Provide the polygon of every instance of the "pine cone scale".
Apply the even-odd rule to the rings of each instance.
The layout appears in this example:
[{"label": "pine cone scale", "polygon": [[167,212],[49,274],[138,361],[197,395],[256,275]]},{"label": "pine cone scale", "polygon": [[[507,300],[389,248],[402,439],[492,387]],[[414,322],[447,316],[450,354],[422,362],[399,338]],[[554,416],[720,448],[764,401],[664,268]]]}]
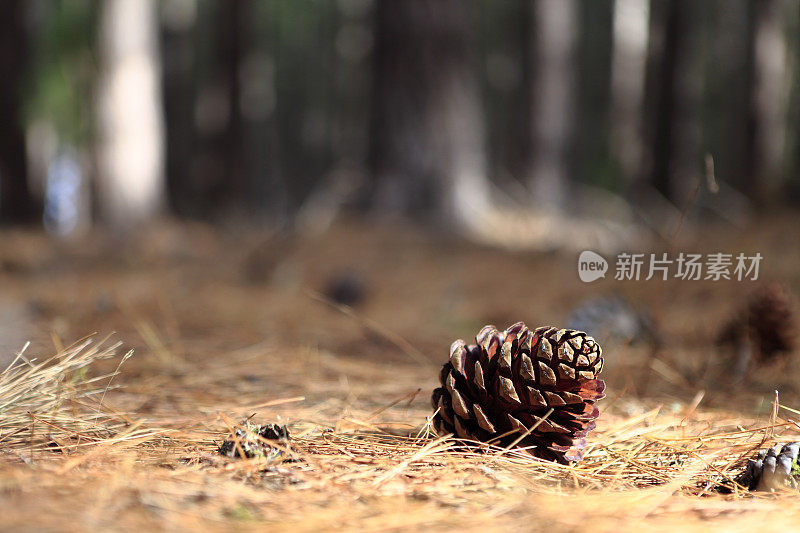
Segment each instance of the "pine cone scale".
[{"label": "pine cone scale", "polygon": [[473,367],[473,377],[472,382],[477,386],[480,391],[484,393],[486,392],[485,383],[485,379],[483,373],[482,366],[479,361],[475,360]]},{"label": "pine cone scale", "polygon": [[526,388],[528,389],[529,403],[532,408],[542,407],[547,408],[547,403],[541,392],[533,387],[529,386]]},{"label": "pine cone scale", "polygon": [[495,427],[483,411],[478,404],[474,404],[473,409],[476,416],[477,423],[481,428],[490,433],[495,433],[496,429]]},{"label": "pine cone scale", "polygon": [[541,361],[537,361],[538,374],[536,376],[538,382],[544,386],[556,386],[557,380],[555,372],[545,362]]}]

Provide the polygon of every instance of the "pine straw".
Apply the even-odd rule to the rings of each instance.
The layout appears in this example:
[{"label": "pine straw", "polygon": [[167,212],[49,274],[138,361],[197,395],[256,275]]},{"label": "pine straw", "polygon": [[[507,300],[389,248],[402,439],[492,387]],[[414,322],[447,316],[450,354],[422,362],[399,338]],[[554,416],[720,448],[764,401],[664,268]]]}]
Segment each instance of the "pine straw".
[{"label": "pine straw", "polygon": [[[506,325],[521,317],[534,324],[558,321],[586,290],[560,259],[512,257],[487,262],[484,250],[442,250],[364,237],[368,232],[346,232],[343,238],[325,238],[290,259],[308,270],[302,286],[319,287],[338,252],[341,266],[357,262],[381,280],[362,315],[411,341],[432,363],[419,360],[369,326],[326,308],[291,286],[248,286],[226,270],[232,253],[215,253],[208,262],[131,269],[90,262],[66,276],[20,276],[12,280],[24,293],[52,295],[46,302],[78,329],[86,325],[120,332],[125,342],[138,342],[137,353],[118,370],[123,356],[94,342],[65,349],[44,365],[19,359],[15,372],[0,377],[0,514],[3,528],[33,530],[195,530],[268,529],[298,531],[343,530],[525,530],[615,532],[627,530],[706,531],[794,530],[800,517],[798,494],[749,494],[731,482],[754,451],[778,441],[800,440],[796,413],[786,408],[759,411],[757,386],[732,390],[692,378],[690,362],[711,359],[714,347],[700,342],[715,323],[697,324],[696,317],[724,316],[739,286],[679,285],[677,303],[664,313],[676,343],[662,358],[646,367],[632,348],[621,351],[617,368],[610,360],[603,377],[612,383],[584,461],[568,467],[534,460],[515,450],[463,445],[431,434],[425,422],[431,414],[429,396],[452,337],[472,335],[488,320]],[[252,422],[289,424],[292,448],[274,460],[238,460],[220,456],[215,450],[233,425],[254,414]],[[758,381],[781,388],[784,403],[800,407],[791,361],[780,376],[759,372]],[[113,297],[129,301],[131,307],[99,314],[85,287],[114,287]],[[632,395],[644,370],[651,368],[646,400]],[[650,285],[630,287],[646,304]],[[531,272],[548,281],[531,291]],[[796,253],[781,276],[796,272]],[[713,488],[726,483],[734,492],[720,495]],[[496,291],[497,278],[505,280],[508,290]]]},{"label": "pine straw", "polygon": [[[594,439],[586,460],[578,465],[564,466],[532,459],[523,452],[476,444],[470,448],[450,439],[429,434],[426,426],[412,436],[407,424],[376,425],[367,417],[348,417],[335,432],[311,423],[295,424],[299,435],[292,442],[291,462],[222,460],[200,454],[194,462],[202,471],[240,480],[257,491],[234,501],[246,507],[250,519],[288,526],[293,530],[314,530],[335,524],[347,528],[377,530],[428,525],[481,528],[491,523],[509,527],[568,530],[591,521],[593,530],[609,530],[644,519],[654,519],[652,527],[685,513],[723,518],[774,508],[775,497],[750,496],[733,482],[745,459],[778,434],[785,439],[798,439],[796,422],[779,417],[767,424],[751,421],[748,428],[741,428],[741,420],[721,417],[719,413],[701,413],[686,405],[682,411],[667,414],[656,408],[631,417],[606,415],[606,426]],[[731,496],[719,495],[715,489],[724,483],[735,491]],[[537,527],[533,520],[545,520]]]},{"label": "pine straw", "polygon": [[26,357],[27,344],[0,374],[0,443],[4,452],[24,450],[30,453],[45,449],[64,453],[91,446],[145,438],[153,434],[123,414],[115,411],[103,401],[123,363],[133,354],[131,350],[123,355],[114,371],[96,376],[89,375],[90,366],[99,361],[115,358],[121,343],[108,344],[108,339],[97,341],[88,337],[44,360]]},{"label": "pine straw", "polygon": [[[402,389],[428,372],[415,365],[396,363],[391,371],[402,377],[394,388],[380,381],[389,369],[375,363],[320,356],[316,366],[342,388],[313,399],[317,385],[307,385],[307,396],[267,397],[252,392],[244,379],[228,398],[206,396],[212,380],[232,381],[225,368],[247,373],[259,370],[256,390],[284,371],[296,376],[309,362],[302,357],[279,365],[264,348],[241,351],[199,365],[196,372],[173,372],[170,389],[152,393],[159,403],[177,395],[180,407],[158,410],[137,425],[99,401],[116,371],[94,378],[75,379],[88,364],[112,357],[112,349],[83,343],[42,364],[24,363],[20,373],[54,376],[52,386],[39,379],[15,380],[27,390],[25,405],[56,426],[9,436],[8,455],[17,455],[34,469],[9,459],[0,468],[0,478],[5,491],[4,519],[9,526],[52,527],[59,529],[221,529],[271,526],[299,532],[332,528],[378,531],[423,527],[473,529],[499,527],[569,531],[591,525],[592,531],[611,531],[646,523],[651,530],[706,529],[710,521],[727,531],[751,529],[756,525],[786,526],[800,515],[796,495],[750,495],[732,482],[745,460],[757,449],[774,441],[800,439],[792,410],[782,408],[760,419],[700,408],[702,397],[664,407],[622,398],[608,400],[584,462],[568,466],[538,461],[521,452],[478,444],[470,446],[432,434],[425,420],[430,414],[427,389]],[[219,456],[215,449],[237,420],[254,413],[253,422],[288,422],[293,439],[283,455],[272,459],[233,460]],[[357,368],[382,390],[376,395],[332,377],[339,372]],[[137,387],[135,379],[105,396],[127,403],[137,395],[124,390]],[[25,424],[25,406],[12,409],[17,424]],[[46,446],[50,439],[71,442],[56,449]],[[723,496],[714,490],[723,483],[735,492]],[[205,400],[226,408],[222,412],[202,407]],[[186,409],[189,397],[196,401],[196,409]],[[4,387],[4,398],[15,389]]]}]

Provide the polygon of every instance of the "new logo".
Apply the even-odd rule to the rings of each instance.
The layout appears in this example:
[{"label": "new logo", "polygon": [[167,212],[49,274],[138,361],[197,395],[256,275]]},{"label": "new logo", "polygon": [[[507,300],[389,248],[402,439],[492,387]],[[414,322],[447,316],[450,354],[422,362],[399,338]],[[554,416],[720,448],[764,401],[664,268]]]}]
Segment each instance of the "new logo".
[{"label": "new logo", "polygon": [[592,282],[600,278],[605,278],[605,274],[608,269],[608,262],[600,255],[595,252],[586,250],[581,253],[578,259],[578,275],[582,282]]}]

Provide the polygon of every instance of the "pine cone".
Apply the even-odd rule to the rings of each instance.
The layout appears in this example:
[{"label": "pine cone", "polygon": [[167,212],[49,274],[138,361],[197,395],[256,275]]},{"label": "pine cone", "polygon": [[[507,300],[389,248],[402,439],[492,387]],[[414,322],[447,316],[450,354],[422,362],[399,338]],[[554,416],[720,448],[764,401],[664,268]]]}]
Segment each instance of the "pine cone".
[{"label": "pine cone", "polygon": [[750,300],[748,308],[749,326],[760,354],[763,358],[771,358],[780,353],[792,351],[794,343],[794,310],[791,296],[781,285],[771,284],[754,293]]},{"label": "pine cone", "polygon": [[795,334],[795,319],[794,302],[789,292],[779,284],[769,284],[758,289],[752,293],[744,310],[737,316],[726,324],[718,337],[718,344],[740,346],[748,343],[748,338],[752,345],[754,357],[762,361],[770,360],[783,353],[791,352],[794,348]]},{"label": "pine cone", "polygon": [[287,427],[272,423],[264,425],[258,425],[247,420],[234,429],[234,433],[218,447],[218,453],[230,457],[241,457],[240,449],[247,458],[259,457],[264,458],[273,458],[283,455],[283,450],[271,446],[269,441],[278,441],[282,443],[288,443],[290,437]]},{"label": "pine cone", "polygon": [[773,491],[788,488],[798,488],[797,477],[800,473],[798,465],[798,456],[800,452],[800,443],[795,442],[785,445],[779,443],[768,450],[761,450],[755,459],[749,461],[745,470],[735,481],[752,491]]},{"label": "pine cone", "polygon": [[501,333],[493,326],[485,326],[477,336],[477,345],[467,345],[460,339],[451,345],[449,362],[444,365],[440,374],[441,387],[433,390],[432,403],[435,410],[434,425],[438,433],[505,446],[515,443],[540,458],[562,462],[581,460],[586,434],[593,429],[599,413],[593,402],[604,397],[605,382],[596,378],[602,367],[601,349],[594,339],[579,331],[543,326],[532,332],[520,321]]}]

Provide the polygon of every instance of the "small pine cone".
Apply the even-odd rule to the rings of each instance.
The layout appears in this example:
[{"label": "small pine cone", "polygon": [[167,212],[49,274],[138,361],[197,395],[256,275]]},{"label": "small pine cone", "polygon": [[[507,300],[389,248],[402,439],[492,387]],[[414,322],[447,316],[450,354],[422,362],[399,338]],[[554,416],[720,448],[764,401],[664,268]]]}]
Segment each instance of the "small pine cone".
[{"label": "small pine cone", "polygon": [[748,305],[748,324],[760,356],[766,359],[773,358],[778,354],[792,351],[794,344],[794,308],[791,296],[781,285],[771,284],[764,287],[753,294]]},{"label": "small pine cone", "polygon": [[787,488],[798,488],[797,477],[800,473],[798,466],[798,456],[800,452],[800,443],[796,442],[784,445],[779,443],[768,450],[760,450],[756,458],[749,460],[745,470],[735,481],[752,491],[767,491],[771,492]]},{"label": "small pine cone", "polygon": [[270,445],[269,441],[279,441],[283,443],[288,443],[290,437],[287,427],[272,423],[264,425],[258,425],[247,420],[234,429],[234,433],[218,447],[218,452],[222,455],[230,457],[241,457],[240,450],[248,458],[258,457],[267,458],[274,458],[282,455],[283,451]]},{"label": "small pine cone", "polygon": [[433,422],[438,433],[455,435],[462,438],[508,446],[524,436],[516,445],[543,459],[565,462],[581,460],[585,435],[594,428],[599,413],[593,402],[604,397],[605,382],[596,378],[603,365],[600,346],[583,332],[552,327],[541,327],[532,332],[520,321],[501,333],[493,326],[485,326],[478,335],[476,345],[467,345],[460,339],[451,345],[449,362],[444,365],[440,374],[441,387],[434,390],[432,397],[433,407],[436,411]]},{"label": "small pine cone", "polygon": [[752,343],[753,356],[758,360],[765,361],[775,359],[778,355],[793,351],[795,343],[795,309],[792,297],[786,289],[778,284],[767,284],[752,293],[743,311],[724,326],[717,339],[718,344],[739,346]]}]

